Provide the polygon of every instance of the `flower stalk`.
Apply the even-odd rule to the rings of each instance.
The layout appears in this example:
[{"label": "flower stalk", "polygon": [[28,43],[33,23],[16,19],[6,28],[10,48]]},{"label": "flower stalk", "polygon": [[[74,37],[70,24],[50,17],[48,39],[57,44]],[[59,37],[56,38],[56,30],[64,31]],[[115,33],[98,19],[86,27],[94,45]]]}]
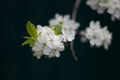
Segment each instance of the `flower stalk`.
[{"label": "flower stalk", "polygon": [[[76,17],[77,13],[81,0],[76,0],[74,6],[72,14],[72,19],[76,20]],[[76,55],[74,48],[74,42],[72,40],[70,43],[70,49],[74,59],[75,59],[77,62],[78,58]]]}]

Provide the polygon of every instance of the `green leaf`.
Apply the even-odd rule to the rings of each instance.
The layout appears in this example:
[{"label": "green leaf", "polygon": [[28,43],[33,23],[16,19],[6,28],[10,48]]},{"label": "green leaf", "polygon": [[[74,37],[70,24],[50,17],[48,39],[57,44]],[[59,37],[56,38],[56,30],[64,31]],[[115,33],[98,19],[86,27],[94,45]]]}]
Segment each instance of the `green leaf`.
[{"label": "green leaf", "polygon": [[34,40],[33,39],[30,39],[26,40],[26,41],[22,43],[22,46],[29,44],[33,44],[34,42]]},{"label": "green leaf", "polygon": [[61,34],[62,28],[62,27],[59,23],[58,25],[52,26],[52,29],[55,33],[57,35]]},{"label": "green leaf", "polygon": [[32,43],[28,45],[31,47],[35,46],[34,45],[34,42],[33,41]]},{"label": "green leaf", "polygon": [[56,28],[56,29],[60,34],[62,30],[62,26],[61,25],[57,25]]},{"label": "green leaf", "polygon": [[27,39],[31,39],[32,37],[27,36],[23,36],[23,38]]},{"label": "green leaf", "polygon": [[36,39],[38,35],[37,36],[37,31],[34,24],[32,24],[29,20],[26,25],[26,27],[28,34],[32,37]]},{"label": "green leaf", "polygon": [[59,24],[62,25],[63,25],[64,21],[60,21]]}]

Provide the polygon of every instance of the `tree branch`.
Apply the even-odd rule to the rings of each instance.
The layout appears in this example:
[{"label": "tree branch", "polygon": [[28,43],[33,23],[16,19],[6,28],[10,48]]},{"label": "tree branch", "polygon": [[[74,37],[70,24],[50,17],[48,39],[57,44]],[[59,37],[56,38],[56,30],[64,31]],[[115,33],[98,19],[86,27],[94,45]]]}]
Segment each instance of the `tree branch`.
[{"label": "tree branch", "polygon": [[76,17],[77,13],[81,0],[75,0],[75,2],[72,14],[72,19],[76,20]]},{"label": "tree branch", "polygon": [[[74,6],[72,14],[72,19],[76,20],[77,11],[80,3],[82,1],[80,0],[76,0]],[[74,59],[77,61],[78,59],[75,53],[74,46],[74,42],[72,42],[74,41],[70,42],[70,49]]]}]

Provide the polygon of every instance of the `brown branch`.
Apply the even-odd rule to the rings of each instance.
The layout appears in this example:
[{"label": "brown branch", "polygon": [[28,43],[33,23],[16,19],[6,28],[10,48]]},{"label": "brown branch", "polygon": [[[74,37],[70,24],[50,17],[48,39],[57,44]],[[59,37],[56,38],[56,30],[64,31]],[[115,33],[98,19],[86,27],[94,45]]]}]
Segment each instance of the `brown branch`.
[{"label": "brown branch", "polygon": [[[72,19],[76,20],[77,11],[80,3],[82,1],[80,0],[76,0],[75,3],[73,10],[72,17]],[[70,42],[70,49],[74,59],[77,61],[78,59],[75,53],[74,46],[74,42],[72,42],[74,41]]]},{"label": "brown branch", "polygon": [[74,47],[73,43],[74,45],[73,40],[71,43],[70,41],[70,46],[71,52],[73,56],[73,57],[75,60],[76,62],[78,59],[75,53]]},{"label": "brown branch", "polygon": [[72,19],[76,20],[76,17],[77,13],[81,0],[75,0],[75,2],[72,14]]}]

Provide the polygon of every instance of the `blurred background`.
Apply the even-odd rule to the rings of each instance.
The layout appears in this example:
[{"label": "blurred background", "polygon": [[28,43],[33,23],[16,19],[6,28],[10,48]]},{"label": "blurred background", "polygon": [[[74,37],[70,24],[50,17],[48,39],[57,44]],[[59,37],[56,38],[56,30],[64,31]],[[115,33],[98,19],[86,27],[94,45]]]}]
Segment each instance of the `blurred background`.
[{"label": "blurred background", "polygon": [[26,23],[28,20],[35,24],[35,25],[40,24],[44,26],[44,25],[48,25],[48,23],[49,19],[53,18],[56,12],[65,15],[65,14],[69,14],[71,15],[75,0],[1,0],[0,3],[0,17],[1,23],[0,27],[1,37],[1,48],[0,57],[1,64],[0,69],[1,75],[0,80],[120,80],[120,46],[119,48],[120,42],[120,21],[118,21],[112,22],[109,14],[106,13],[101,15],[97,14],[97,12],[90,9],[90,7],[85,4],[86,0],[82,0],[82,1],[78,10],[77,18],[77,22],[80,22],[81,26],[80,25],[80,30],[84,30],[89,24],[90,21],[93,20],[95,21],[100,20],[102,26],[103,26],[107,25],[109,30],[113,33],[113,38],[112,43],[108,51],[107,51],[103,48],[90,48],[90,47],[89,43],[81,43],[80,40],[80,36],[79,38],[77,34],[75,41],[74,39],[75,45],[76,55],[79,57],[78,61],[74,60],[68,47],[67,46],[65,51],[61,53],[61,58],[45,59],[44,57],[39,60],[32,56],[32,52],[30,47],[29,46],[21,47],[21,43],[25,40],[21,36],[27,35],[26,28]]}]

